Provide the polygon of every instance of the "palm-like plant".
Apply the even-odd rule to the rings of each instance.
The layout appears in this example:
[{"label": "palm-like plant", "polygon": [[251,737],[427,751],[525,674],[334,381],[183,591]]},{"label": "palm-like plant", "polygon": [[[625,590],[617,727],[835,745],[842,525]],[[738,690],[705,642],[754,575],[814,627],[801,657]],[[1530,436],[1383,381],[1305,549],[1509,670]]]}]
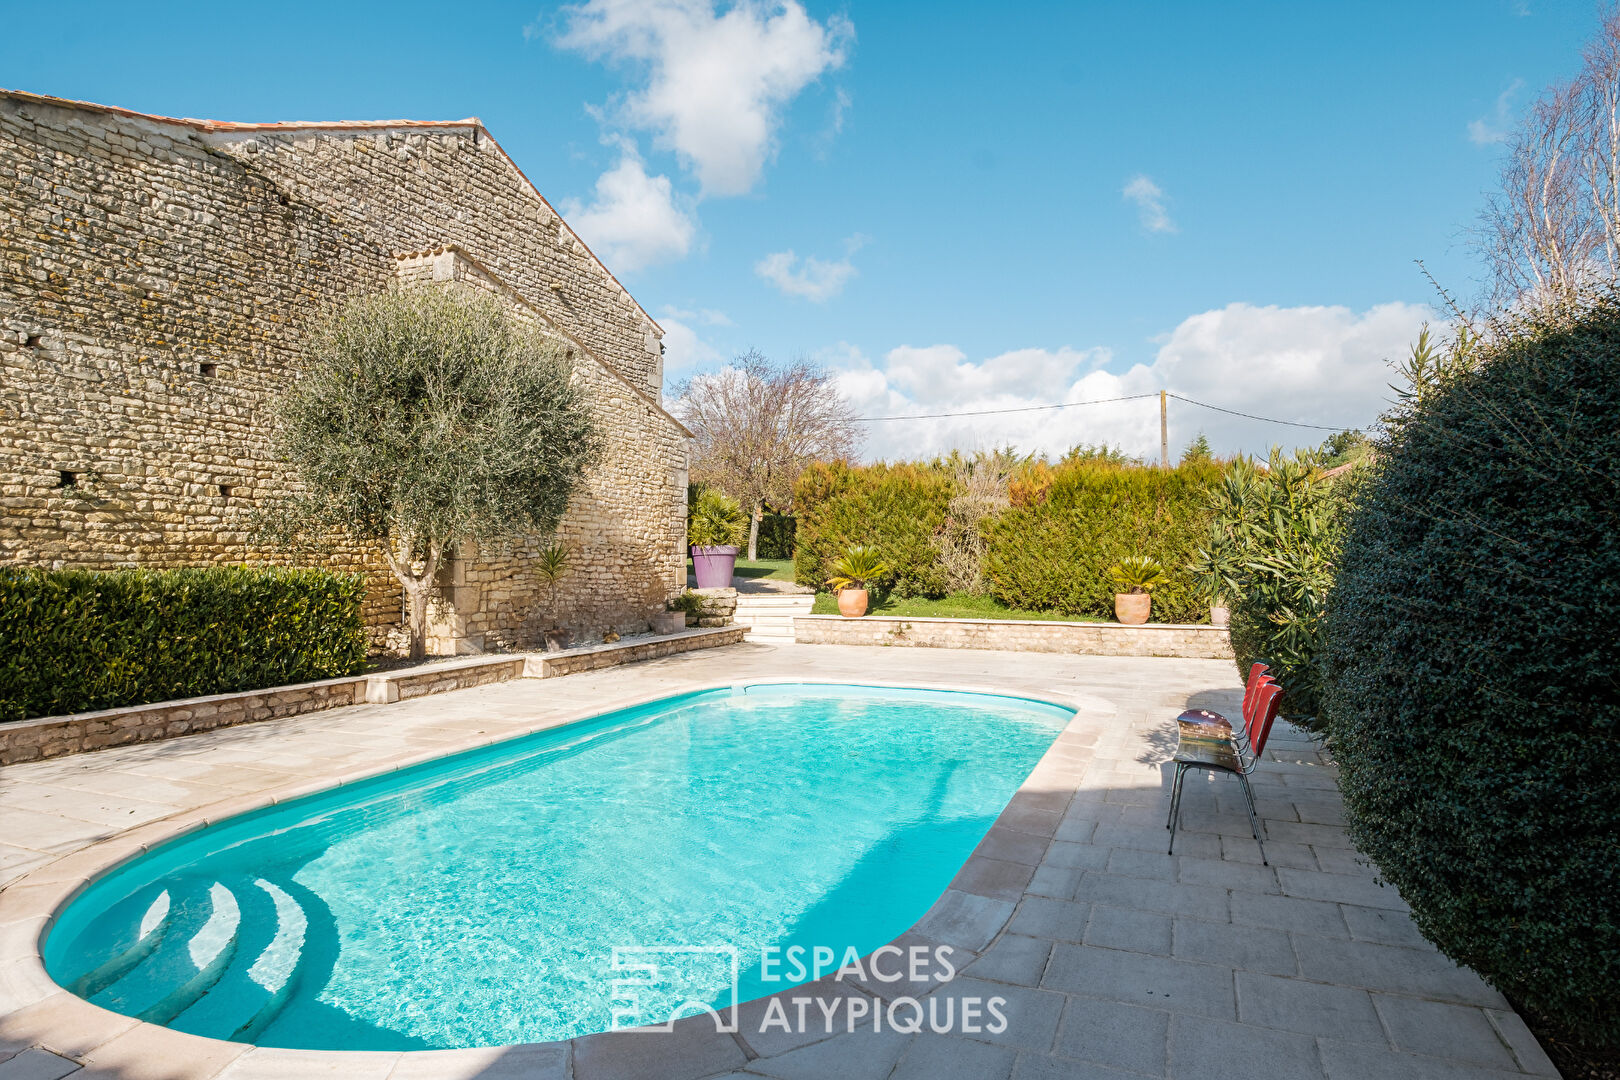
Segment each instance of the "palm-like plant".
[{"label": "palm-like plant", "polygon": [[1168,575],[1161,565],[1145,557],[1133,556],[1122,560],[1108,569],[1107,574],[1117,593],[1141,594],[1148,593],[1168,580]]},{"label": "palm-like plant", "polygon": [[539,552],[535,565],[536,574],[548,585],[550,600],[550,612],[555,625],[558,599],[558,583],[571,569],[571,551],[566,545],[554,542]]},{"label": "palm-like plant", "polygon": [[737,501],[728,497],[718,490],[706,487],[699,491],[689,509],[687,542],[689,547],[707,547],[740,546],[746,539],[749,522],[748,516]]},{"label": "palm-like plant", "polygon": [[849,588],[861,589],[889,572],[887,566],[883,564],[875,548],[857,545],[849,548],[829,566],[832,575],[826,583],[836,593]]}]

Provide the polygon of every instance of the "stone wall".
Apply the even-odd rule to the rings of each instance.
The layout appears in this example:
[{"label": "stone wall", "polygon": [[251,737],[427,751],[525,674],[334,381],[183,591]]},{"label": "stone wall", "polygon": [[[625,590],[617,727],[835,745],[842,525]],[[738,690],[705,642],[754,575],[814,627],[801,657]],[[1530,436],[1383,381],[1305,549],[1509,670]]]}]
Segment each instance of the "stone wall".
[{"label": "stone wall", "polygon": [[1132,626],[1115,623],[1102,623],[869,616],[853,618],[831,615],[808,615],[793,619],[796,643],[915,647],[959,648],[1094,655],[1233,659],[1227,628],[1195,624],[1151,624]]},{"label": "stone wall", "polygon": [[747,630],[735,626],[715,629],[683,630],[667,635],[643,636],[551,654],[535,653],[443,660],[395,671],[250,691],[171,701],[0,724],[0,766],[138,743],[160,741],[215,729],[366,703],[388,703],[522,678],[551,678],[690,651],[741,643]]},{"label": "stone wall", "polygon": [[[685,432],[657,406],[661,380],[660,329],[588,251],[477,123],[275,127],[165,120],[6,92],[0,103],[0,560],[54,567],[178,566],[291,558],[254,545],[251,514],[286,494],[292,479],[272,454],[270,404],[303,361],[300,329],[312,315],[352,292],[381,289],[421,271],[412,262],[456,244],[470,269],[452,272],[459,280],[479,275],[575,349],[612,450],[570,509],[560,535],[575,550],[578,572],[563,582],[557,613],[538,612],[540,593],[524,562],[530,544],[496,559],[468,552],[447,568],[435,617],[438,650],[525,646],[553,617],[583,634],[638,630],[684,584]],[[372,581],[364,615],[380,641],[400,622],[400,591],[374,549],[353,544],[309,561],[365,572]]]},{"label": "stone wall", "polygon": [[0,724],[0,766],[131,744],[149,742],[241,724],[290,717],[366,701],[367,676],[358,676],[249,692],[218,695]]}]

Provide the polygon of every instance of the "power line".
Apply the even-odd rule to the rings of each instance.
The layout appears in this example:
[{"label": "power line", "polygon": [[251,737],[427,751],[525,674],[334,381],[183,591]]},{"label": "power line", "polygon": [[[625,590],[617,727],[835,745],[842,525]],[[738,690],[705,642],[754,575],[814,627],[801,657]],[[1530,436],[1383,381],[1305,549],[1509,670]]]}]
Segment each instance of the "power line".
[{"label": "power line", "polygon": [[947,418],[1053,410],[1081,406],[1111,403],[1158,397],[1157,392],[1115,398],[1008,408],[929,414],[913,414],[854,418],[854,422],[879,422]]},{"label": "power line", "polygon": [[1274,424],[1331,431],[1356,430],[1338,426],[1330,426],[1277,419],[1242,412],[1194,400],[1172,392],[1168,396],[1197,406],[1232,415]]},{"label": "power line", "polygon": [[[1055,410],[1076,407],[1156,398],[1159,393],[1153,392],[1113,398],[1046,404],[1032,406],[927,414],[912,414],[853,418],[856,422],[869,423],[980,416]],[[1230,409],[1195,400],[1175,393],[1168,393],[1169,397],[1200,407],[1236,416],[1268,423],[1336,432],[1347,428],[1306,423],[1261,416]]]}]

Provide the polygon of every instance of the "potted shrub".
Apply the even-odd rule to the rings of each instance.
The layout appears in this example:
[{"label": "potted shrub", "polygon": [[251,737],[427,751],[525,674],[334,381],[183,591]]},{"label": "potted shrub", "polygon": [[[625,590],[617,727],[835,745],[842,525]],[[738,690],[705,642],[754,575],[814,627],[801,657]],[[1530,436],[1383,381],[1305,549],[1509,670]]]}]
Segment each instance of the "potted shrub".
[{"label": "potted shrub", "polygon": [[[670,617],[668,633],[696,624],[700,615],[702,606],[702,597],[690,589],[686,589],[676,597],[667,602],[667,613]],[[674,622],[677,617],[679,622]]]},{"label": "potted shrub", "polygon": [[827,583],[835,592],[840,614],[846,617],[861,617],[867,612],[869,600],[868,583],[887,573],[889,569],[880,562],[876,549],[864,546],[853,546],[845,551],[829,568],[832,574]]},{"label": "potted shrub", "polygon": [[1125,559],[1109,568],[1108,575],[1115,590],[1115,614],[1120,624],[1139,625],[1148,622],[1151,609],[1151,590],[1166,581],[1166,574],[1162,566],[1144,557],[1137,556]]},{"label": "potted shrub", "polygon": [[699,492],[689,510],[688,523],[688,541],[698,588],[725,588],[731,586],[737,555],[748,528],[748,517],[737,502],[715,489],[706,488]]},{"label": "potted shrub", "polygon": [[1210,623],[1215,626],[1227,626],[1230,621],[1230,610],[1225,601],[1228,583],[1235,580],[1239,572],[1237,544],[1233,534],[1237,525],[1218,519],[1210,523],[1209,536],[1204,545],[1197,549],[1195,557],[1188,569],[1196,579],[1200,590],[1210,601]]},{"label": "potted shrub", "polygon": [[571,552],[565,545],[554,543],[540,551],[535,570],[548,587],[550,596],[549,612],[553,626],[544,631],[544,645],[547,652],[558,652],[568,647],[571,637],[569,630],[557,624],[556,617],[558,606],[558,583],[570,570]]}]

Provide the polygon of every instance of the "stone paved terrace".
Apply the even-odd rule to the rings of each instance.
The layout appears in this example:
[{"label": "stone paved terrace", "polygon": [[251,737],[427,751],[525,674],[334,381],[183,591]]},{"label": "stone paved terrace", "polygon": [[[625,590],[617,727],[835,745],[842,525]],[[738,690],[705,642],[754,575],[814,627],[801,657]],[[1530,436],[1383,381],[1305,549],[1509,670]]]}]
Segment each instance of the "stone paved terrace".
[{"label": "stone paved terrace", "polygon": [[784,676],[1029,692],[1079,705],[1079,711],[941,900],[902,941],[952,944],[963,972],[946,985],[816,985],[820,997],[911,994],[1004,996],[1010,1023],[999,1036],[758,1032],[758,1009],[744,1008],[740,1035],[716,1035],[706,1017],[682,1022],[671,1035],[609,1034],[538,1046],[424,1053],[313,1054],[202,1040],[105,1013],[49,985],[33,958],[0,966],[0,1080],[59,1077],[424,1078],[778,1077],[892,1080],[1177,1077],[1386,1080],[1557,1075],[1532,1036],[1497,993],[1425,944],[1393,891],[1380,887],[1346,841],[1332,773],[1299,734],[1282,730],[1255,781],[1273,866],[1261,866],[1234,782],[1189,780],[1176,856],[1165,855],[1166,761],[1176,712],[1189,705],[1234,710],[1240,691],[1230,662],[822,646],[740,645],[561,679],[507,683],[395,704],[364,706],[5,769],[0,785],[0,863],[10,886],[0,893],[0,953],[25,957],[38,940],[40,901],[189,820],[212,819],[283,794],[684,689]]}]

